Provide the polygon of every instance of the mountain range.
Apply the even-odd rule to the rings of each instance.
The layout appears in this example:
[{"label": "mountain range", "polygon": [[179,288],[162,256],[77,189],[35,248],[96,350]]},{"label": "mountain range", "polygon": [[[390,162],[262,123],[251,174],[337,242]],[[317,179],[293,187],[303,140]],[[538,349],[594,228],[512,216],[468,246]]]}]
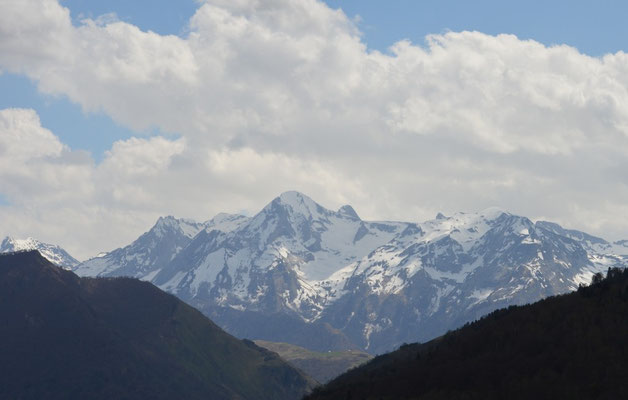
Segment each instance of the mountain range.
[{"label": "mountain range", "polygon": [[251,341],[237,339],[226,333],[199,312],[175,297],[162,291],[149,283],[127,278],[80,278],[73,273],[55,266],[34,250],[0,255],[0,314],[3,322],[0,326],[0,399],[276,399],[297,400],[314,387],[315,382],[285,362],[276,354],[256,345]]},{"label": "mountain range", "polygon": [[327,209],[301,193],[286,191],[253,216],[221,214],[203,223],[163,216],[151,229],[129,245],[79,264],[72,269],[80,276],[130,276],[149,281],[196,307],[229,332],[239,337],[290,343],[318,351],[360,349],[376,354],[390,350],[405,342],[426,341],[502,307],[533,302],[545,297],[568,292],[589,281],[594,273],[628,265],[628,241],[611,242],[549,222],[532,220],[494,208],[475,213],[458,213],[423,222],[363,221],[351,206],[345,205],[336,211]]},{"label": "mountain range", "polygon": [[475,322],[423,344],[405,344],[394,352],[378,356],[367,364],[347,372],[323,387],[317,388],[307,400],[340,399],[422,399],[426,400],[491,399],[625,399],[628,385],[628,269],[608,269],[606,278],[601,274],[596,274],[593,285],[579,288],[577,292],[547,298],[531,305],[515,306],[495,311]]},{"label": "mountain range", "polygon": [[547,296],[574,290],[596,272],[627,263],[628,241],[613,243],[548,222],[535,222],[494,208],[477,213],[459,213],[449,217],[439,214],[435,219],[421,223],[378,221],[363,221],[351,206],[346,205],[336,211],[328,210],[300,192],[286,192],[272,201],[253,217],[223,214],[203,223],[161,217],[152,229],[128,246],[83,263],[74,269],[81,276],[134,276],[151,282],[197,307],[226,329],[237,336],[292,343],[317,350],[360,348],[375,353],[386,351],[404,342],[427,340],[503,306],[528,303]]}]

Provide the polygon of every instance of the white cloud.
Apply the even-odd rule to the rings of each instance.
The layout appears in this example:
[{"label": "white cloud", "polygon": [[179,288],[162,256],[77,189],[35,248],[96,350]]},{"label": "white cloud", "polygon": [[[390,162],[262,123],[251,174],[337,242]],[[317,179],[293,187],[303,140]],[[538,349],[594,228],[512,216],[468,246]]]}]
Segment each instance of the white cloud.
[{"label": "white cloud", "polygon": [[[547,46],[510,35],[492,36],[473,31],[429,36],[424,47],[405,41],[394,44],[387,54],[368,50],[351,18],[315,0],[232,1],[212,0],[201,3],[186,37],[162,36],[110,18],[86,21],[73,27],[67,10],[53,0],[0,1],[0,69],[30,76],[44,93],[66,96],[88,111],[102,110],[120,123],[139,131],[154,127],[180,135],[180,139],[133,139],[116,143],[98,166],[85,154],[70,151],[41,126],[31,110],[4,110],[1,119],[27,148],[10,157],[0,153],[0,165],[14,165],[0,173],[1,191],[14,205],[1,208],[3,219],[30,218],[28,227],[34,235],[63,220],[54,231],[77,252],[92,253],[123,243],[147,228],[156,216],[169,213],[203,219],[221,211],[255,210],[283,190],[299,189],[332,208],[350,201],[364,218],[424,219],[440,211],[477,210],[494,204],[531,217],[541,216],[612,238],[628,235],[626,161],[628,153],[628,55],[621,52],[594,59],[568,46]],[[17,222],[4,225],[6,231],[20,227]],[[80,230],[99,230],[103,233],[84,235]],[[22,128],[12,120],[28,120]],[[45,178],[41,187],[32,183]]]},{"label": "white cloud", "polygon": [[183,139],[172,141],[162,138],[140,139],[132,138],[126,141],[116,142],[101,164],[95,165],[89,154],[81,151],[75,153],[62,144],[54,134],[41,126],[39,118],[33,110],[21,109],[0,110],[0,190],[11,205],[0,207],[1,233],[19,236],[33,235],[47,241],[64,243],[82,258],[92,253],[100,246],[107,248],[113,244],[122,244],[121,240],[129,240],[138,232],[154,221],[155,212],[149,184],[156,186],[173,158],[182,152],[185,145]]},{"label": "white cloud", "polygon": [[5,109],[0,111],[0,130],[2,134],[0,137],[0,152],[3,156],[0,160],[2,163],[2,171],[5,172],[10,168],[19,169],[17,163],[23,163],[44,157],[52,157],[59,156],[64,149],[63,145],[53,133],[48,130],[41,127],[38,115],[33,110],[17,109]]},{"label": "white cloud", "polygon": [[62,191],[71,187],[68,181],[76,180],[82,183],[89,183],[89,177],[83,175],[81,165],[83,160],[65,157],[70,150],[60,142],[54,134],[40,125],[39,117],[33,110],[13,109],[0,110],[0,185],[2,193],[10,198],[19,199],[22,205],[32,205],[31,198],[40,198],[44,200],[62,196]]}]

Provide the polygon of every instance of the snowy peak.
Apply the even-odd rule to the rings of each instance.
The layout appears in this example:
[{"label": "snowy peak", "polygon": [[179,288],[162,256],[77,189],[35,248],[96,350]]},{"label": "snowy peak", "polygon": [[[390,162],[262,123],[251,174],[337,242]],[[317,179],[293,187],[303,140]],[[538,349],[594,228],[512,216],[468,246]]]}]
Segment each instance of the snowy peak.
[{"label": "snowy peak", "polygon": [[448,217],[439,212],[435,219],[424,222],[420,225],[424,233],[421,239],[426,242],[437,240],[444,237],[449,236],[460,244],[466,249],[468,249],[489,230],[505,221],[510,217],[519,218],[498,208],[489,208],[477,213],[468,213],[460,212]]},{"label": "snowy peak", "polygon": [[199,223],[195,221],[187,219],[178,219],[172,216],[167,216],[165,217],[160,217],[148,233],[156,235],[158,237],[164,237],[168,232],[177,231],[191,239],[206,226],[202,223]]},{"label": "snowy peak", "polygon": [[[312,318],[318,314],[322,306],[321,292],[315,282],[329,277],[335,272],[356,261],[411,228],[411,224],[395,222],[373,222],[361,221],[356,212],[349,206],[343,207],[337,212],[325,208],[299,192],[286,192],[276,198],[251,219],[243,223],[236,229],[229,232],[221,232],[206,230],[200,234],[182,251],[153,279],[153,283],[186,299],[241,309],[275,311],[279,308],[295,312],[307,319]],[[216,216],[215,221],[223,221],[225,216]],[[420,232],[419,226],[414,226],[413,232]]]},{"label": "snowy peak", "polygon": [[[272,220],[280,224],[288,224],[293,231],[298,232],[300,226],[315,224],[318,228],[329,225],[331,219],[336,218],[354,221],[362,221],[355,210],[349,205],[344,205],[336,212],[328,209],[317,203],[309,197],[301,193],[294,191],[289,191],[283,193],[272,201],[260,211],[257,215],[253,217],[252,225],[265,226]],[[291,229],[285,229],[287,232]]]},{"label": "snowy peak", "polygon": [[75,267],[80,262],[70,255],[63,249],[60,246],[43,243],[31,237],[24,239],[17,239],[7,236],[0,245],[0,253],[31,250],[38,250],[40,254],[51,262],[59,266],[70,268]]},{"label": "snowy peak", "polygon": [[3,252],[16,251],[33,250],[37,248],[41,243],[33,238],[29,237],[25,239],[15,239],[9,236],[7,236],[3,241],[0,248]]},{"label": "snowy peak", "polygon": [[443,216],[419,225],[423,229],[411,235],[401,235],[336,273],[320,285],[329,291],[329,300],[319,318],[336,326],[348,327],[343,330],[352,340],[370,350],[381,351],[405,341],[428,340],[466,321],[473,320],[495,309],[512,304],[521,304],[576,289],[580,283],[588,283],[595,272],[604,271],[610,266],[628,266],[628,259],[588,250],[575,239],[582,235],[568,235],[558,226],[552,231],[537,226],[528,218],[511,214],[498,209],[491,209],[476,213],[457,213],[450,217]]},{"label": "snowy peak", "polygon": [[289,191],[281,194],[261,211],[276,211],[280,209],[284,210],[293,215],[296,214],[301,215],[307,219],[318,219],[322,216],[330,214],[330,211],[324,208],[307,196],[301,193],[294,191]]},{"label": "snowy peak", "polygon": [[344,205],[338,210],[338,214],[347,218],[358,221],[361,220],[360,218],[352,206],[348,205]]},{"label": "snowy peak", "polygon": [[188,219],[178,218],[171,216],[159,217],[154,226],[129,245],[97,256],[77,266],[75,272],[82,276],[130,276],[145,280],[151,280],[186,247],[202,232],[220,231],[229,232],[238,228],[249,221],[249,218],[241,215],[222,213],[203,223]]},{"label": "snowy peak", "polygon": [[149,280],[154,276],[201,231],[205,228],[206,224],[187,219],[179,219],[172,216],[166,216],[158,219],[153,227],[128,246],[117,249],[86,261],[77,266],[74,271],[81,276],[129,276]]},{"label": "snowy peak", "polygon": [[82,264],[81,275],[133,276],[150,281],[209,313],[221,309],[230,310],[223,321],[227,326],[243,323],[249,336],[259,329],[235,318],[232,312],[257,313],[266,317],[282,313],[309,322],[318,321],[339,329],[355,343],[377,352],[406,341],[428,340],[462,323],[509,304],[519,304],[575,289],[579,283],[588,282],[593,274],[610,266],[628,266],[628,242],[609,243],[581,232],[564,229],[556,224],[532,221],[495,207],[472,213],[438,214],[435,219],[420,223],[363,221],[351,206],[346,205],[335,211],[323,207],[305,195],[292,191],[279,195],[253,217],[221,213],[203,223],[169,217],[160,218],[152,229],[128,246]]},{"label": "snowy peak", "polygon": [[329,219],[334,213],[324,208],[308,197],[298,192],[291,191],[284,193],[273,200],[251,219],[249,223],[242,227],[245,237],[256,241],[263,247],[279,240],[296,240],[304,242],[312,239],[316,241],[320,231],[326,229]]},{"label": "snowy peak", "polygon": [[567,229],[563,228],[559,224],[551,222],[545,221],[537,221],[535,225],[539,228],[549,231],[562,236],[568,237],[574,240],[585,244],[588,246],[600,245],[604,246],[609,244],[606,240],[596,237],[580,231]]},{"label": "snowy peak", "polygon": [[[589,260],[600,269],[604,270],[610,267],[624,267],[628,262],[628,242],[622,241],[611,243],[601,238],[593,236],[581,231],[566,229],[555,223],[544,221],[537,221],[535,225],[541,232],[550,232],[554,234],[568,238],[578,243],[589,255]],[[590,276],[586,276],[583,280],[589,280]]]},{"label": "snowy peak", "polygon": [[243,225],[250,221],[250,218],[243,215],[237,214],[220,213],[204,223],[206,231],[217,230],[224,232],[230,232],[235,230],[239,228]]}]

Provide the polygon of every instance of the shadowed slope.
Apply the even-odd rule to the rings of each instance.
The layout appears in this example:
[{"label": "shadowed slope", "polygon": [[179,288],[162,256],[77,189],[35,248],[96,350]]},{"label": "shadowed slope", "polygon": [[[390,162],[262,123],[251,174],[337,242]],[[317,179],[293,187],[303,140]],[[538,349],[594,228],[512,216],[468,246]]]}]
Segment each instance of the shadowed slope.
[{"label": "shadowed slope", "polygon": [[270,352],[258,347],[251,342],[237,340],[224,332],[195,309],[148,283],[126,278],[103,279],[82,278],[54,266],[36,252],[26,252],[0,256],[0,359],[0,398],[93,399],[170,399],[175,398],[198,399],[297,399],[312,387],[312,381]]}]

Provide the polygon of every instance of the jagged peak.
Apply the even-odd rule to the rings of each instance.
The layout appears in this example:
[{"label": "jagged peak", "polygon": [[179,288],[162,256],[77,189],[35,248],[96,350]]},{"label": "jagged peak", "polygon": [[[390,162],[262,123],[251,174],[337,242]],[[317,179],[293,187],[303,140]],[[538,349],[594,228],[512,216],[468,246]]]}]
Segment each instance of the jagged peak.
[{"label": "jagged peak", "polygon": [[435,218],[436,220],[440,220],[448,218],[443,214],[444,213],[438,212]]},{"label": "jagged peak", "polygon": [[154,234],[160,237],[166,232],[179,231],[190,238],[194,236],[203,228],[203,224],[190,219],[180,218],[176,218],[173,216],[169,215],[160,217],[147,234]]},{"label": "jagged peak", "polygon": [[156,220],[155,226],[159,226],[168,225],[178,222],[178,219],[171,215],[167,215],[169,216],[160,216],[157,221]]},{"label": "jagged peak", "polygon": [[162,234],[166,231],[176,230],[180,228],[178,219],[174,217],[169,215],[170,216],[165,216],[159,217],[154,226],[150,229],[149,233],[157,234],[158,236]]},{"label": "jagged peak", "polygon": [[282,203],[292,205],[305,204],[312,203],[317,204],[310,197],[300,192],[296,191],[287,191],[282,193],[277,197]]},{"label": "jagged peak", "polygon": [[35,250],[41,252],[41,255],[56,265],[63,265],[69,267],[78,264],[78,260],[67,253],[64,249],[57,245],[45,243],[31,237],[27,237],[26,239],[18,239],[8,236],[0,244],[0,252],[19,252]]},{"label": "jagged peak", "polygon": [[[17,239],[10,236],[6,236],[2,243],[2,246],[12,246],[16,251],[23,250],[27,250],[34,249],[45,244],[36,239],[29,237],[25,239]],[[45,245],[52,247],[58,247],[51,245]]]},{"label": "jagged peak", "polygon": [[342,215],[351,219],[357,220],[361,220],[357,213],[353,208],[352,206],[348,205],[343,205],[343,206],[339,208],[338,213]]},{"label": "jagged peak", "polygon": [[268,204],[262,211],[267,212],[277,207],[288,208],[294,213],[301,214],[308,217],[314,217],[323,214],[331,213],[330,211],[321,206],[309,197],[308,196],[296,191],[288,191],[283,193]]}]

